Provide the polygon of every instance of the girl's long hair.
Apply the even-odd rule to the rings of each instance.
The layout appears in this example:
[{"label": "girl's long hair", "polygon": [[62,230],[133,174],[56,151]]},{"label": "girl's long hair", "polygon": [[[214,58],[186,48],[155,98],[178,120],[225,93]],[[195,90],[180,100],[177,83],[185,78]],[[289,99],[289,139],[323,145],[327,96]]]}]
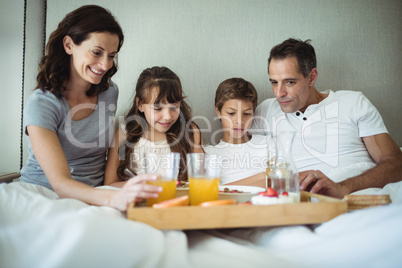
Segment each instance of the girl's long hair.
[{"label": "girl's long hair", "polygon": [[186,154],[190,152],[194,144],[194,139],[193,130],[199,130],[197,125],[191,121],[191,108],[184,100],[185,97],[183,93],[181,83],[179,77],[167,67],[154,67],[145,69],[141,74],[138,79],[136,87],[136,91],[132,107],[125,116],[126,140],[120,146],[119,150],[120,160],[117,172],[119,178],[124,180],[127,177],[124,173],[124,169],[130,167],[130,154],[133,153],[133,146],[137,143],[148,126],[143,112],[139,111],[138,104],[147,104],[151,99],[153,87],[158,89],[158,95],[154,103],[159,104],[162,100],[171,103],[176,103],[180,101],[180,114],[178,119],[170,128],[166,133],[167,141],[172,152],[176,152],[180,153],[181,159],[179,175],[179,180],[183,181],[187,181]]},{"label": "girl's long hair", "polygon": [[[59,24],[57,29],[51,33],[49,40],[46,46],[46,53],[42,58],[39,65],[39,73],[37,76],[37,84],[36,89],[47,90],[51,92],[60,98],[62,96],[62,92],[66,90],[65,86],[70,78],[70,56],[64,51],[63,40],[65,36],[70,36],[75,44],[79,45],[88,38],[91,33],[100,32],[107,32],[118,35],[119,43],[117,51],[119,51],[123,43],[124,37],[121,27],[110,12],[102,7],[94,5],[85,5],[69,13]],[[87,96],[95,96],[101,92],[107,90],[110,85],[110,78],[117,72],[118,66],[116,57],[113,65],[103,77],[100,83],[96,85],[92,84],[91,88],[87,92]]]}]

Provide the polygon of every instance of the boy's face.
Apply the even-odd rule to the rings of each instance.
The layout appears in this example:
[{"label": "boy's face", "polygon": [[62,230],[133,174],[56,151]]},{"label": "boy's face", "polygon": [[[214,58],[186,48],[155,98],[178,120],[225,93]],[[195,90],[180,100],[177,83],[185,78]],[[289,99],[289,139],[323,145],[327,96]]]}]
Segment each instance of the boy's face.
[{"label": "boy's face", "polygon": [[222,107],[221,112],[216,108],[216,112],[222,123],[223,133],[223,141],[237,144],[246,142],[248,139],[244,136],[247,132],[251,125],[254,113],[253,108],[253,103],[247,100],[231,99],[226,101]]}]

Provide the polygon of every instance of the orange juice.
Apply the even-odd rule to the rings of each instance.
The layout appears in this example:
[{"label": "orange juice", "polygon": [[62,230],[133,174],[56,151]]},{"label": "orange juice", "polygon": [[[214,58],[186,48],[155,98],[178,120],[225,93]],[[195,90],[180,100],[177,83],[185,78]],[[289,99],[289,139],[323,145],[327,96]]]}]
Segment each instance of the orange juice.
[{"label": "orange juice", "polygon": [[176,192],[176,180],[158,180],[154,181],[147,181],[147,184],[150,184],[159,186],[163,188],[163,191],[158,194],[160,195],[156,198],[148,198],[147,201],[147,206],[150,207],[154,204],[157,203],[167,200],[175,198]]},{"label": "orange juice", "polygon": [[189,186],[190,204],[193,206],[198,205],[203,202],[217,200],[219,195],[219,183],[220,179],[218,178],[190,177],[189,180]]}]

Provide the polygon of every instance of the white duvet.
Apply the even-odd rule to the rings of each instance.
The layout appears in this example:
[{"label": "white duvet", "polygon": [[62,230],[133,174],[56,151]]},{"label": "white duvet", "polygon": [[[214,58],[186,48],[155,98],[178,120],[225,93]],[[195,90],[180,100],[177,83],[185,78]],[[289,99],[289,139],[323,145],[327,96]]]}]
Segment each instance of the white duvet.
[{"label": "white duvet", "polygon": [[388,206],[366,209],[341,215],[326,223],[314,226],[290,226],[271,228],[254,228],[215,230],[175,231],[160,231],[142,223],[126,219],[124,214],[111,208],[91,206],[76,200],[68,199],[59,199],[55,193],[42,187],[19,182],[8,184],[0,184],[0,267],[41,267],[159,267],[279,267],[402,267],[402,211],[401,192],[396,183],[375,193],[390,193],[394,203]]}]

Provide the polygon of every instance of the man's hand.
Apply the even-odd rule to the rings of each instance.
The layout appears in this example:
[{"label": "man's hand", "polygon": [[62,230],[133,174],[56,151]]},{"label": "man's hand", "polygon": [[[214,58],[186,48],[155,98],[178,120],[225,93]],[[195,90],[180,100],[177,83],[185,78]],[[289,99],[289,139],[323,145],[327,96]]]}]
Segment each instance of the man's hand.
[{"label": "man's hand", "polygon": [[349,192],[345,187],[338,183],[334,182],[326,176],[319,170],[310,170],[308,171],[299,172],[300,191],[311,191],[309,192],[333,197],[341,199]]}]

